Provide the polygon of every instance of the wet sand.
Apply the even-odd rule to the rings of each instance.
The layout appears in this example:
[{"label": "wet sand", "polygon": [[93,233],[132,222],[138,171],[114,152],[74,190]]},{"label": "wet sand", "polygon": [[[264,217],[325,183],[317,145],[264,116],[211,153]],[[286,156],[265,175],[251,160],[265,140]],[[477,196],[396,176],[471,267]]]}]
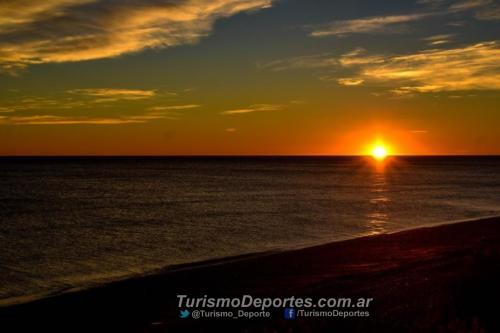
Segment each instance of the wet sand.
[{"label": "wet sand", "polygon": [[[47,330],[51,332],[284,332],[500,332],[500,314],[497,314],[500,291],[500,218],[497,217],[360,238],[292,251],[246,256],[179,267],[148,276],[121,281],[90,289],[50,297],[23,304],[0,308],[0,332],[18,332]],[[271,309],[271,317],[264,319],[179,319],[178,295],[222,297],[249,295],[256,297],[330,297],[373,298],[369,317],[355,318],[298,318],[294,320],[283,320],[283,309]]]}]

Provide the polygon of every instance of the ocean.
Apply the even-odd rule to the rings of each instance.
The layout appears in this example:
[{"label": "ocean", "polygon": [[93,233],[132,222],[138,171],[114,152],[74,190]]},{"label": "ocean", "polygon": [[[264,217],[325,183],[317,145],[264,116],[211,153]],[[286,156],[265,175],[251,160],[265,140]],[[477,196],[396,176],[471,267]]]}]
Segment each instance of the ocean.
[{"label": "ocean", "polygon": [[146,273],[170,266],[251,253],[289,249],[433,224],[500,215],[500,157],[392,157],[381,163],[366,157],[285,157],[183,158],[151,157],[95,158],[75,157],[71,158],[0,158],[0,306]]}]

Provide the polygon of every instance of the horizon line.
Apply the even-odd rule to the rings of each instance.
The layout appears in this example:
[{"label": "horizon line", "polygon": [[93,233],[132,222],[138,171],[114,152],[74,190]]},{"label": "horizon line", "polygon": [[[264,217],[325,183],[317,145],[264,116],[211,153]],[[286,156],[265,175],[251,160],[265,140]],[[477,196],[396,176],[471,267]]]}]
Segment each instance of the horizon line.
[{"label": "horizon line", "polygon": [[[78,155],[0,155],[0,159],[7,158],[111,158],[109,157],[116,158],[167,158],[245,158],[288,157],[322,157],[326,158],[331,157],[371,157],[371,154],[161,154],[157,155],[151,154],[144,155],[136,154],[127,155],[101,154],[84,154]],[[500,154],[396,154],[392,155],[388,155],[387,158],[396,157],[500,157]]]}]

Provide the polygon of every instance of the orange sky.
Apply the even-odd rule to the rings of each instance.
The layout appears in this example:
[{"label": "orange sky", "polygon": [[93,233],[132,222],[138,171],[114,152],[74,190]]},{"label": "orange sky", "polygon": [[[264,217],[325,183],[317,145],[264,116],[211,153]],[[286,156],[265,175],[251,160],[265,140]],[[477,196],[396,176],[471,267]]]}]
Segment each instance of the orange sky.
[{"label": "orange sky", "polygon": [[177,6],[168,6],[166,0],[131,0],[125,5],[99,0],[52,0],[42,2],[0,2],[0,85],[5,88],[0,90],[0,155],[339,155],[366,154],[376,141],[384,141],[392,154],[459,155],[500,154],[500,41],[497,34],[500,17],[494,15],[496,4],[487,1],[455,0],[435,3],[404,0],[397,3],[375,6],[367,0],[365,6],[346,1],[285,1],[260,0],[178,1]]}]

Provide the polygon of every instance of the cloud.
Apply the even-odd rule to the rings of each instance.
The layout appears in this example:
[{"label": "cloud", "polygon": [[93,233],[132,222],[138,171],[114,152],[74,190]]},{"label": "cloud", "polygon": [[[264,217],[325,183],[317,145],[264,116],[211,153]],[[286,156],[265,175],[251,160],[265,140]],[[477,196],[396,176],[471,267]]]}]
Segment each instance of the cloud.
[{"label": "cloud", "polygon": [[316,27],[313,31],[310,32],[310,36],[314,37],[337,36],[345,36],[350,34],[369,33],[381,33],[394,31],[393,30],[394,25],[420,20],[435,15],[432,13],[422,13],[420,14],[398,15],[373,17],[349,20],[345,20],[335,21],[328,24]]},{"label": "cloud", "polygon": [[441,9],[445,8],[447,13],[454,13],[472,10],[489,7],[489,5],[493,4],[494,0],[420,0],[416,3],[424,5],[429,5],[432,7],[436,8],[440,7]]},{"label": "cloud", "polygon": [[487,21],[485,20],[500,20],[500,5],[492,0],[463,0],[455,3],[450,6],[448,10],[450,13],[454,13],[468,11],[472,11],[475,13],[474,16],[477,20]]},{"label": "cloud", "polygon": [[21,0],[0,2],[0,69],[13,73],[32,64],[71,62],[115,57],[148,49],[156,49],[197,42],[212,31],[214,23],[217,19],[234,15],[239,13],[261,9],[272,5],[272,0],[130,0],[126,1],[110,0],[47,0],[41,1]]},{"label": "cloud", "polygon": [[16,95],[4,101],[0,104],[0,113],[24,111],[45,109],[56,110],[67,110],[88,107],[95,107],[95,103],[115,102],[122,100],[132,101],[148,99],[157,96],[157,92],[153,90],[125,89],[73,89],[65,92],[71,95],[54,98],[55,97],[27,96],[22,96]]},{"label": "cloud", "polygon": [[29,110],[46,109],[48,108],[53,109],[69,109],[81,107],[85,106],[87,104],[83,101],[68,97],[56,99],[36,96],[26,96],[20,97],[10,98],[1,105],[0,106],[0,112],[13,112]]},{"label": "cloud", "polygon": [[198,104],[188,104],[187,105],[183,105],[163,106],[158,106],[152,107],[148,110],[155,111],[161,111],[180,110],[185,110],[190,109],[199,108],[202,106]]},{"label": "cloud", "polygon": [[[392,93],[399,96],[412,94],[445,91],[486,90],[500,90],[500,43],[496,40],[459,47],[443,49],[431,49],[403,55],[378,55],[369,54],[365,49],[356,49],[336,58],[330,55],[311,56],[307,59],[314,59],[318,61],[317,66],[308,62],[304,68],[325,67],[341,75],[347,73],[348,77],[323,76],[322,79],[329,81],[335,80],[339,83],[345,85],[356,85],[363,84],[371,86],[379,86],[388,88]],[[300,68],[296,65],[289,68]],[[288,63],[286,60],[281,63]]]},{"label": "cloud", "polygon": [[492,41],[470,45],[464,47],[438,50],[427,50],[413,54],[398,56],[387,56],[382,64],[368,64],[360,67],[360,76],[372,82],[405,83],[409,85],[399,88],[399,92],[427,92],[473,90],[500,90],[500,43]]},{"label": "cloud", "polygon": [[236,109],[224,111],[220,114],[225,115],[237,115],[251,113],[255,112],[274,111],[278,111],[283,109],[284,107],[283,105],[265,104],[255,104],[253,105],[252,105],[247,108],[240,109]]},{"label": "cloud", "polygon": [[381,63],[385,61],[383,56],[376,55],[370,56],[366,56],[366,50],[362,48],[357,48],[350,52],[344,54],[339,58],[338,63],[344,67],[349,67],[362,65],[369,64]]},{"label": "cloud", "polygon": [[[0,117],[0,124],[21,125],[70,125],[74,124],[111,125],[139,123],[143,123],[159,119],[166,119],[173,120],[178,119],[178,115],[172,111],[197,107],[200,105],[191,104],[189,105],[177,105],[166,107],[152,107],[138,114],[103,116],[98,117],[92,116],[80,116],[53,114],[56,112],[60,113],[63,110],[77,110],[83,107],[96,107],[95,102],[125,100],[141,100],[158,96],[154,90],[127,89],[73,89],[66,92],[75,96],[70,97],[50,98],[34,96],[22,96],[11,99],[3,105],[0,105],[0,113],[7,115]],[[38,113],[33,115],[34,111]]]},{"label": "cloud", "polygon": [[417,3],[417,4],[424,5],[429,5],[433,7],[439,7],[444,4],[448,2],[448,0],[418,0]]},{"label": "cloud", "polygon": [[479,20],[500,20],[500,5],[493,5],[491,6],[483,9],[477,12],[476,13],[475,18]]},{"label": "cloud", "polygon": [[153,120],[166,119],[174,120],[177,119],[161,113],[147,113],[140,115],[135,115],[112,117],[99,117],[77,116],[40,115],[24,116],[6,116],[0,117],[0,125],[75,125],[79,124],[90,125],[113,125],[130,124],[145,123]]},{"label": "cloud", "polygon": [[0,119],[0,124],[19,125],[69,125],[80,124],[103,125],[110,125],[127,124],[134,123],[145,122],[145,120],[122,118],[101,118],[79,117],[66,117],[50,115],[38,115],[34,116],[28,116],[6,117],[4,119]]},{"label": "cloud", "polygon": [[453,4],[449,7],[449,10],[454,12],[463,11],[479,8],[483,7],[492,3],[494,1],[490,0],[463,0],[457,2]]},{"label": "cloud", "polygon": [[403,24],[439,16],[443,16],[468,11],[477,11],[475,17],[481,20],[493,20],[500,19],[500,6],[493,3],[493,0],[463,0],[455,2],[446,7],[442,7],[449,1],[443,0],[420,0],[416,3],[423,5],[430,6],[432,9],[419,13],[411,13],[396,15],[367,17],[347,20],[339,20],[328,23],[307,28],[311,37],[324,37],[331,36],[342,37],[353,34],[370,33],[390,33],[399,31],[398,28]]},{"label": "cloud", "polygon": [[72,94],[84,95],[85,96],[96,97],[95,102],[111,102],[121,100],[139,100],[151,98],[155,96],[156,92],[153,90],[125,89],[102,88],[95,89],[76,89],[66,91]]},{"label": "cloud", "polygon": [[365,79],[355,78],[340,78],[336,81],[341,85],[350,86],[355,86],[363,84],[364,80]]},{"label": "cloud", "polygon": [[282,71],[292,69],[317,68],[326,67],[330,67],[337,64],[337,59],[336,59],[328,54],[321,54],[317,55],[313,55],[299,56],[290,58],[271,61],[267,63],[262,64],[258,64],[258,68],[263,69],[274,71]]},{"label": "cloud", "polygon": [[0,106],[0,113],[6,113],[15,112],[16,110],[16,109],[12,107],[8,107]]},{"label": "cloud", "polygon": [[453,37],[456,35],[452,34],[439,34],[441,35],[436,35],[424,38],[422,39],[425,41],[431,46],[435,46],[440,45],[447,44],[451,42]]}]

